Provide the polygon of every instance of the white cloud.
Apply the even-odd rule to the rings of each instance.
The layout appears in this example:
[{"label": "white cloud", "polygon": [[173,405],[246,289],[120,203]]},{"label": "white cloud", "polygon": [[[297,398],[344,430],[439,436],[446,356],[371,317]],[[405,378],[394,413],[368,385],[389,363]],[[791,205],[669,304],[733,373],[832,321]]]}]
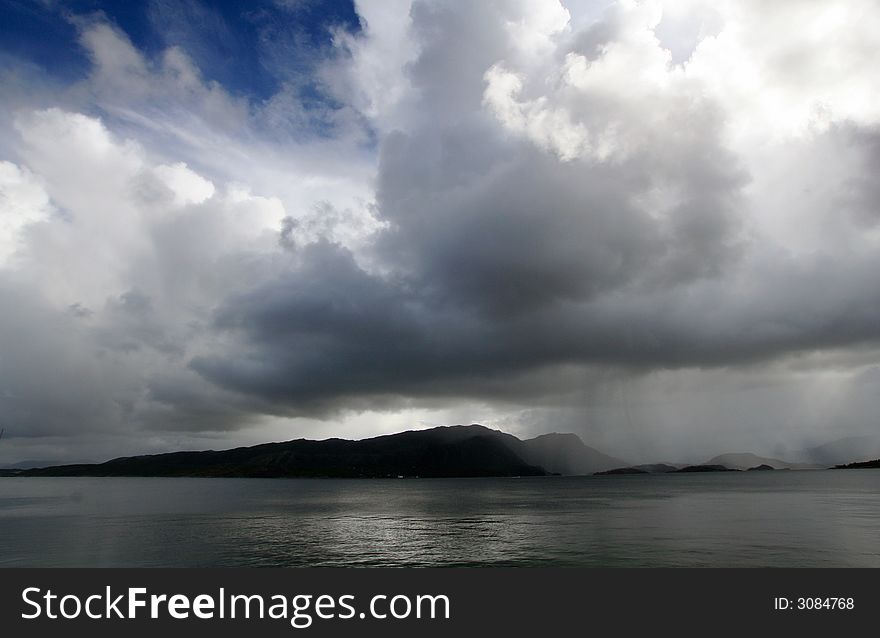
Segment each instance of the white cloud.
[{"label": "white cloud", "polygon": [[179,206],[201,203],[212,197],[215,191],[213,183],[189,169],[185,163],[179,162],[172,165],[161,165],[156,167],[154,171],[161,181],[172,191],[175,204]]},{"label": "white cloud", "polygon": [[357,37],[343,32],[336,35],[336,44],[350,53],[350,59],[338,61],[326,69],[327,80],[340,97],[370,119],[374,125],[388,131],[400,125],[398,118],[402,115],[399,104],[406,96],[411,87],[406,69],[418,53],[418,45],[410,31],[411,21],[410,15],[412,0],[357,0],[356,7],[363,24],[364,34]]},{"label": "white cloud", "polygon": [[850,0],[834,3],[816,1],[764,3],[751,1],[727,2],[718,6],[722,24],[719,33],[700,42],[687,65],[687,75],[701,81],[709,93],[724,104],[730,119],[730,132],[734,140],[749,144],[824,131],[831,123],[851,121],[861,126],[878,122],[880,107],[871,97],[880,89],[878,77],[872,70],[876,54],[876,33],[880,20],[877,4],[868,0]]},{"label": "white cloud", "polygon": [[0,266],[14,255],[22,243],[22,234],[28,225],[48,219],[52,212],[52,207],[48,196],[37,178],[27,169],[7,161],[0,161]]},{"label": "white cloud", "polygon": [[567,109],[548,106],[547,99],[543,97],[525,101],[518,100],[524,85],[520,77],[498,66],[493,66],[486,74],[487,87],[484,96],[485,103],[502,124],[509,130],[526,136],[543,148],[554,151],[565,161],[594,154],[599,159],[604,159],[612,152],[603,139],[597,139],[595,145],[591,140],[590,130],[581,122],[574,122]]},{"label": "white cloud", "polygon": [[[605,16],[614,29],[613,36],[597,43],[596,52],[583,52],[570,49],[571,39],[546,40],[543,48],[553,47],[564,62],[549,76],[545,67],[520,69],[504,60],[487,72],[486,104],[505,126],[566,159],[590,155],[600,160],[636,150],[657,127],[673,126],[684,100],[710,99],[723,114],[725,137],[734,148],[746,152],[756,145],[824,132],[833,123],[851,122],[863,126],[878,123],[880,107],[873,97],[880,89],[880,78],[872,72],[876,51],[875,33],[880,25],[880,14],[874,2],[858,0],[840,3],[814,2],[733,2],[711,3],[696,0],[686,3],[652,1],[616,3]],[[661,25],[681,22],[685,13],[704,15],[695,33],[677,35],[693,40],[689,55],[677,64],[658,34]],[[663,38],[676,37],[675,30]]]}]

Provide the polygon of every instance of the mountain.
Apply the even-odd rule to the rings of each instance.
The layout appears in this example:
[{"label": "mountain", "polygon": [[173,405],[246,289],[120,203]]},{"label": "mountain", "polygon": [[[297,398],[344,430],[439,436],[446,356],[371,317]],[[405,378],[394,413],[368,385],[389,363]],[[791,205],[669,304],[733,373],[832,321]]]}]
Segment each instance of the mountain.
[{"label": "mountain", "polygon": [[356,441],[340,439],[316,441],[303,439],[218,451],[181,452],[120,458],[99,464],[80,464],[23,470],[21,476],[183,476],[216,477],[436,477],[525,476],[579,473],[582,468],[593,467],[612,458],[584,445],[576,435],[551,435],[523,441],[511,435],[476,424],[411,431]]},{"label": "mountain", "polygon": [[869,435],[848,437],[829,442],[819,446],[807,449],[804,453],[805,459],[826,467],[858,461],[867,461],[880,458],[880,436]]},{"label": "mountain", "polygon": [[585,445],[576,434],[566,434],[552,433],[539,436],[522,442],[521,455],[528,463],[540,466],[552,473],[566,475],[586,475],[627,465],[625,461],[609,456],[593,448]]},{"label": "mountain", "polygon": [[823,466],[805,463],[792,463],[778,459],[761,457],[751,453],[728,453],[714,457],[710,460],[706,461],[704,465],[722,465],[732,469],[745,470],[762,465],[766,465],[773,469],[818,469]]},{"label": "mountain", "polygon": [[858,462],[835,466],[833,469],[880,469],[880,458],[875,460],[868,461],[862,462]]}]

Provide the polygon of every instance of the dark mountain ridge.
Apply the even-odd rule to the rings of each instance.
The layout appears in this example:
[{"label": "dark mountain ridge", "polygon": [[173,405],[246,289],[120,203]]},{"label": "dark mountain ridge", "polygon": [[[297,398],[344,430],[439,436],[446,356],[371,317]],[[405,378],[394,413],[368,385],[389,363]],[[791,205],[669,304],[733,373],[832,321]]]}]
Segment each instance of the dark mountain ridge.
[{"label": "dark mountain ridge", "polygon": [[524,441],[505,433],[478,425],[442,427],[411,431],[361,440],[330,439],[318,441],[303,439],[216,451],[193,451],[118,458],[99,464],[77,464],[25,470],[19,476],[263,477],[334,477],[338,478],[535,476],[551,474],[585,474],[622,463],[587,446],[575,435],[547,435]]},{"label": "dark mountain ridge", "polygon": [[834,466],[835,467],[831,469],[880,469],[880,459],[873,460],[861,462],[855,462],[847,464],[842,464]]}]

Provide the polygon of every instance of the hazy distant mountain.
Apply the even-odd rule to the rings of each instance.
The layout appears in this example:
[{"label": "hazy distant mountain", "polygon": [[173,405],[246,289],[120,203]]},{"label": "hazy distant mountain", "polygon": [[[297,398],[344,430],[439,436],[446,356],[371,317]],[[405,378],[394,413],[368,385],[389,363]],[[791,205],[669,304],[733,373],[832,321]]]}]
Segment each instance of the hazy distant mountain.
[{"label": "hazy distant mountain", "polygon": [[120,458],[100,464],[80,464],[28,470],[21,473],[27,476],[194,476],[219,477],[413,477],[533,476],[554,473],[566,474],[589,473],[591,469],[621,462],[584,445],[576,435],[549,435],[525,441],[508,434],[477,425],[444,427],[406,432],[357,441],[338,439],[315,441],[305,439],[218,451],[183,452]]},{"label": "hazy distant mountain", "polygon": [[822,466],[806,463],[793,463],[778,459],[772,458],[761,457],[751,453],[727,453],[715,457],[705,462],[705,465],[722,465],[729,468],[741,470],[747,470],[751,468],[763,465],[769,466],[773,469],[817,469]]},{"label": "hazy distant mountain", "polygon": [[20,470],[43,467],[44,467],[56,461],[46,460],[26,460],[13,464],[4,466],[4,469],[11,470]]},{"label": "hazy distant mountain", "polygon": [[856,436],[843,438],[806,450],[804,456],[806,460],[826,467],[834,465],[870,460],[880,458],[880,436],[869,435],[867,436]]},{"label": "hazy distant mountain", "polygon": [[540,466],[552,473],[567,475],[586,475],[627,465],[625,461],[612,457],[584,444],[577,435],[552,433],[540,436],[522,442],[521,455],[528,463]]}]

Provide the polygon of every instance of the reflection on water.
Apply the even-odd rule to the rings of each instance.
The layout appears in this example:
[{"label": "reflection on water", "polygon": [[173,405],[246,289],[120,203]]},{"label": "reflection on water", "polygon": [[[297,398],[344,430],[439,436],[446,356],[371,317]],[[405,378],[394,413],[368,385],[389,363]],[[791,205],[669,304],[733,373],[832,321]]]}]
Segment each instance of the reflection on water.
[{"label": "reflection on water", "polygon": [[694,566],[880,566],[880,470],[727,474],[507,479],[387,480],[24,478],[0,478],[0,566],[448,566],[471,565]]}]

